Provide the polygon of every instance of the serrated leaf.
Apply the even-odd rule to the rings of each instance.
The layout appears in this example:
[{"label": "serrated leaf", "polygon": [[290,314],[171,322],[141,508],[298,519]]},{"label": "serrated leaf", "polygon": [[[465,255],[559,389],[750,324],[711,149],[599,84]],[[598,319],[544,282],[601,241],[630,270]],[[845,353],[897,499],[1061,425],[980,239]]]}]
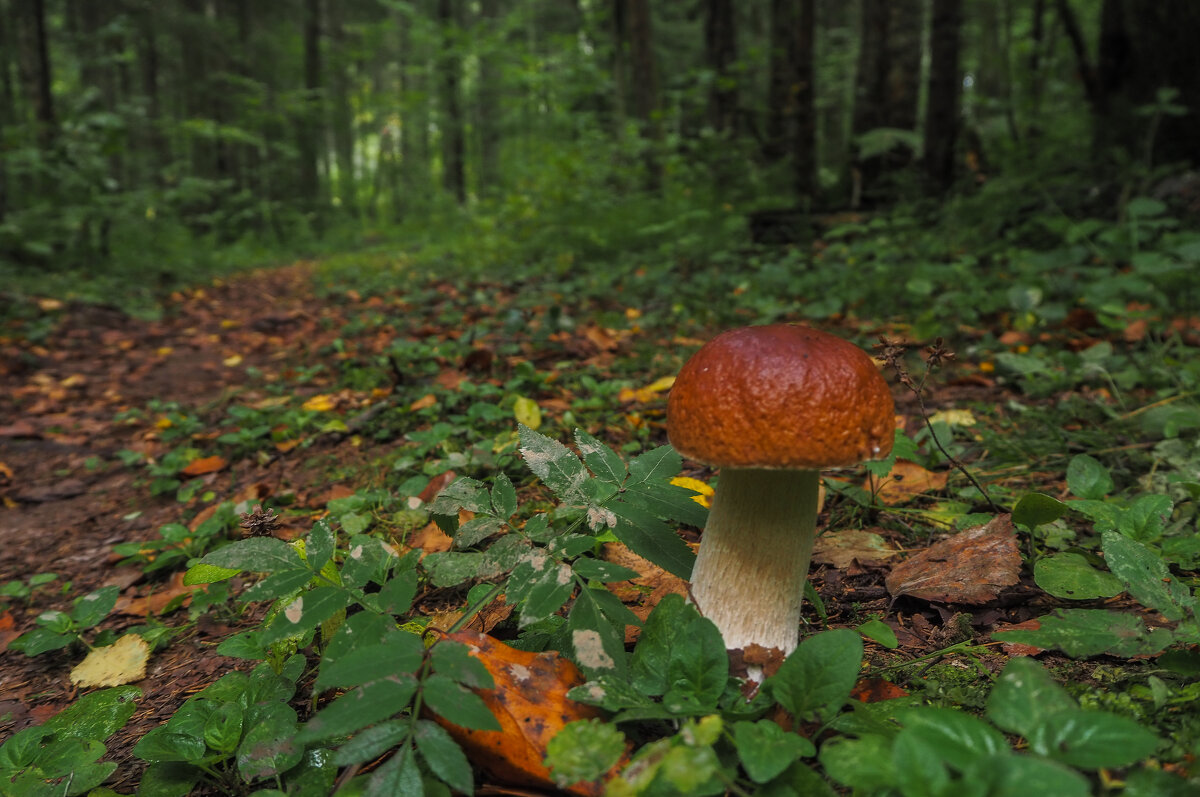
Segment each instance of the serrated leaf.
[{"label": "serrated leaf", "polygon": [[684,579],[690,579],[695,560],[695,554],[667,525],[648,513],[621,502],[610,504],[610,509],[617,517],[617,524],[613,529],[613,534],[633,552],[657,565],[672,574]]},{"label": "serrated leaf", "polygon": [[447,676],[435,673],[422,681],[422,693],[425,703],[434,713],[455,724],[474,730],[486,730],[497,731],[501,729],[500,724],[484,702],[478,695],[463,687]]},{"label": "serrated leaf", "polygon": [[573,721],[564,726],[548,743],[545,763],[552,771],[555,782],[561,789],[578,782],[597,780],[615,766],[625,751],[625,736],[612,724],[595,719]]},{"label": "serrated leaf", "polygon": [[363,797],[423,797],[425,790],[421,773],[416,762],[416,755],[410,742],[401,747],[381,766],[372,773],[363,792]]},{"label": "serrated leaf", "polygon": [[618,629],[603,613],[595,600],[593,590],[584,588],[576,599],[568,618],[568,628],[574,660],[588,677],[598,677],[605,674],[622,675],[626,669],[623,628]]},{"label": "serrated leaf", "polygon": [[633,579],[639,577],[639,572],[611,562],[588,558],[578,558],[572,564],[574,571],[582,577],[607,583]]},{"label": "serrated leaf", "polygon": [[338,767],[344,767],[372,760],[391,748],[395,747],[409,735],[411,719],[386,721],[364,729],[340,747],[333,756],[332,763]]},{"label": "serrated leaf", "polygon": [[316,522],[306,541],[306,552],[308,566],[313,570],[319,572],[324,565],[330,560],[333,554],[336,542],[336,535],[326,519],[322,519]]},{"label": "serrated leaf", "polygon": [[307,569],[300,569],[273,573],[252,586],[241,595],[240,599],[246,602],[273,600],[292,594],[306,585],[314,578],[313,572]]},{"label": "serrated leaf", "polygon": [[416,690],[417,680],[410,673],[395,673],[386,677],[360,686],[331,702],[310,719],[296,738],[298,742],[311,742],[338,736],[345,736],[399,713],[407,708]]},{"label": "serrated leaf", "polygon": [[475,552],[440,552],[427,555],[422,561],[422,565],[429,574],[430,579],[434,586],[441,587],[447,587],[456,586],[472,578],[476,577],[482,560],[482,554]]},{"label": "serrated leaf", "polygon": [[[543,619],[555,613],[570,597],[576,585],[569,565],[551,562],[544,569],[532,571],[529,576],[528,587],[523,593],[518,625],[525,626]],[[524,573],[519,573],[525,565],[524,563],[513,569],[509,584],[523,577]]]},{"label": "serrated leaf", "polygon": [[242,571],[236,568],[225,568],[198,562],[186,571],[183,581],[184,586],[210,584],[225,581]]},{"label": "serrated leaf", "polygon": [[514,487],[506,474],[500,473],[495,478],[491,494],[491,502],[497,518],[505,521],[517,511],[517,497]]},{"label": "serrated leaf", "polygon": [[470,763],[461,749],[444,729],[433,722],[425,720],[419,720],[416,727],[415,740],[417,748],[428,767],[434,774],[457,792],[473,795],[474,780]]},{"label": "serrated leaf", "polygon": [[490,507],[490,497],[484,484],[477,480],[466,477],[460,477],[442,490],[428,507],[429,511],[434,514],[445,515],[456,515],[461,508],[477,513],[489,513]]},{"label": "serrated leaf", "polygon": [[1131,595],[1141,603],[1160,612],[1166,619],[1174,621],[1182,619],[1187,610],[1196,604],[1189,589],[1178,579],[1172,575],[1162,558],[1148,547],[1117,532],[1105,532],[1102,537],[1106,563],[1113,574],[1126,585]]},{"label": "serrated leaf", "polygon": [[664,445],[651,450],[631,460],[629,464],[629,480],[625,487],[634,487],[639,485],[666,482],[679,473],[682,467],[682,459],[672,446]]},{"label": "serrated leaf", "polygon": [[243,779],[248,782],[258,779],[276,776],[291,769],[301,762],[305,753],[304,745],[296,743],[297,713],[288,705],[276,703],[269,705],[255,717],[255,724],[248,728],[236,754],[238,769]]},{"label": "serrated leaf", "polygon": [[443,639],[431,650],[434,670],[468,687],[482,689],[490,689],[494,687],[493,677],[480,659],[472,655],[467,645],[451,639]]},{"label": "serrated leaf", "polygon": [[359,647],[332,660],[323,662],[314,685],[315,691],[322,691],[331,687],[346,688],[357,686],[395,674],[416,672],[423,659],[424,646],[420,637],[414,634],[397,633],[383,643]]},{"label": "serrated leaf", "polygon": [[307,566],[292,546],[278,539],[262,537],[256,537],[234,542],[204,556],[200,563],[221,568],[271,573],[279,571],[305,569]]},{"label": "serrated leaf", "polygon": [[562,444],[521,424],[519,428],[520,451],[527,465],[555,494],[563,503],[580,504],[586,501],[582,486],[588,478],[588,471],[578,457]]},{"label": "serrated leaf", "polygon": [[351,598],[343,589],[334,587],[318,587],[299,596],[289,603],[264,630],[261,641],[265,646],[286,638],[301,635],[330,619],[349,604]]},{"label": "serrated leaf", "polygon": [[581,429],[575,429],[575,436],[576,444],[583,458],[584,462],[598,480],[618,488],[625,482],[628,471],[626,465],[619,455],[592,435]]},{"label": "serrated leaf", "polygon": [[504,521],[496,517],[488,516],[478,516],[461,525],[455,533],[453,538],[455,549],[465,549],[471,547],[501,531],[507,525]]}]

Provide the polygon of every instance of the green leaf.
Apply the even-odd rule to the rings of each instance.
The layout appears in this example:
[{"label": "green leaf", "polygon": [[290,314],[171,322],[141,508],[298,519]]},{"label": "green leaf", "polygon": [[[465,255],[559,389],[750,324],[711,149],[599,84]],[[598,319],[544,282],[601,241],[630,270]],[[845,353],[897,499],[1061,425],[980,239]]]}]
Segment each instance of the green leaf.
[{"label": "green leaf", "polygon": [[632,686],[643,695],[660,696],[665,693],[669,685],[667,672],[683,628],[700,616],[694,606],[687,604],[681,595],[669,594],[664,596],[654,608],[646,621],[631,658],[630,665]]},{"label": "green leaf", "polygon": [[350,595],[341,587],[318,587],[299,596],[287,605],[264,630],[261,640],[265,646],[283,639],[301,635],[323,623],[345,608],[350,601]]},{"label": "green leaf", "polygon": [[324,565],[332,558],[336,542],[336,534],[326,518],[316,521],[308,537],[305,545],[308,567],[315,572],[319,572]]},{"label": "green leaf", "polygon": [[1132,719],[1101,711],[1072,709],[1054,713],[1044,718],[1033,727],[1027,738],[1033,751],[1071,766],[1083,769],[1118,768],[1130,765],[1148,757],[1154,753],[1161,741],[1158,737]]},{"label": "green leaf", "polygon": [[527,465],[555,494],[564,503],[581,504],[586,502],[582,484],[588,479],[588,472],[577,456],[561,443],[537,432],[524,425],[519,425],[520,451]]},{"label": "green leaf", "polygon": [[363,793],[363,797],[423,797],[425,790],[416,760],[416,755],[411,745],[406,744],[394,753],[384,764],[374,771],[368,780],[366,788]]},{"label": "green leaf", "polygon": [[180,762],[159,762],[150,764],[143,773],[137,791],[138,797],[186,797],[192,793],[196,784],[203,775],[203,771],[195,766]]},{"label": "green leaf", "polygon": [[703,617],[695,617],[684,625],[672,648],[667,668],[668,689],[663,696],[663,705],[674,714],[695,714],[712,712],[725,689],[729,676],[729,658],[721,634],[713,622]]},{"label": "green leaf", "polygon": [[819,633],[804,639],[797,648],[785,661],[776,674],[767,680],[767,685],[779,703],[797,718],[803,721],[814,715],[825,721],[838,712],[847,701],[857,679],[863,653],[863,644],[860,635],[850,629],[836,629]]},{"label": "green leaf", "polygon": [[515,567],[509,577],[506,598],[510,603],[519,602],[521,606],[518,621],[522,627],[541,620],[553,614],[570,598],[575,586],[571,568],[565,564],[557,563],[541,550],[534,550]]},{"label": "green leaf", "polygon": [[237,747],[242,735],[243,719],[243,710],[237,703],[220,703],[207,719],[204,728],[204,740],[208,747],[218,752],[225,753],[232,753]]},{"label": "green leaf", "polygon": [[447,676],[435,673],[422,681],[422,694],[426,704],[434,713],[451,722],[469,729],[499,731],[501,727],[491,711],[479,696],[463,687]]},{"label": "green leaf", "polygon": [[1094,458],[1085,454],[1074,456],[1068,465],[1067,474],[1067,482],[1070,492],[1078,498],[1092,500],[1099,500],[1113,491],[1114,485],[1108,470],[1104,465]]},{"label": "green leaf", "polygon": [[760,720],[756,722],[740,721],[733,725],[733,736],[738,755],[746,772],[753,781],[762,784],[774,779],[799,758],[815,756],[816,750],[812,742],[794,733],[786,732],[772,720]]},{"label": "green leaf", "polygon": [[904,795],[942,795],[947,793],[950,782],[950,775],[946,762],[937,747],[915,729],[901,729],[893,741],[892,758],[897,777],[897,784]]},{"label": "green leaf", "polygon": [[471,654],[470,649],[467,645],[450,639],[442,639],[432,649],[431,655],[434,671],[446,676],[470,688],[491,689],[495,686],[493,678],[481,659]]},{"label": "green leaf", "polygon": [[236,758],[239,772],[245,781],[250,782],[257,779],[277,776],[300,763],[304,756],[304,745],[296,743],[297,719],[295,711],[289,706],[277,703],[269,706],[267,712],[260,714],[255,725],[247,730],[245,737],[237,751]]},{"label": "green leaf", "polygon": [[690,579],[696,555],[666,524],[644,511],[625,503],[615,502],[608,507],[617,517],[618,522],[613,531],[614,535],[632,551],[671,573],[684,579]]},{"label": "green leaf", "polygon": [[1065,552],[1038,559],[1034,567],[1034,581],[1041,589],[1055,597],[1076,600],[1087,600],[1110,597],[1120,594],[1125,589],[1122,581],[1111,573],[1095,569],[1083,555],[1071,552]]},{"label": "green leaf", "polygon": [[1077,709],[1077,704],[1040,664],[1031,659],[1022,657],[1010,660],[997,680],[987,700],[987,716],[995,725],[1008,732],[1028,737],[1032,730],[1052,714]]},{"label": "green leaf", "polygon": [[562,789],[582,781],[595,781],[615,766],[625,752],[625,736],[612,724],[596,718],[588,720],[577,720],[567,724],[548,742],[545,763],[551,770],[556,784]]},{"label": "green leaf", "polygon": [[1067,505],[1050,496],[1039,493],[1030,493],[1023,496],[1014,507],[1012,513],[1012,522],[1032,530],[1038,526],[1053,522],[1061,517],[1068,509]]},{"label": "green leaf", "polygon": [[624,462],[621,457],[595,437],[580,429],[575,429],[575,441],[585,463],[598,480],[616,487],[620,487],[625,482],[628,471]]},{"label": "green leaf", "polygon": [[898,647],[899,643],[895,633],[889,625],[877,619],[872,619],[859,625],[856,629],[861,635],[888,649],[894,649]]},{"label": "green leaf", "polygon": [[1173,512],[1174,504],[1170,496],[1158,494],[1138,496],[1118,518],[1118,530],[1123,535],[1142,542],[1153,542],[1160,539]]},{"label": "green leaf", "polygon": [[1145,654],[1150,655],[1160,651],[1173,642],[1173,634],[1167,629],[1147,629],[1142,620],[1135,615],[1096,609],[1061,609],[1052,614],[1039,617],[1040,629],[1002,631],[994,633],[993,639],[1003,642],[1015,642],[1050,649],[1058,649],[1075,658],[1083,658],[1104,653],[1124,657]]},{"label": "green leaf", "polygon": [[349,734],[399,713],[408,707],[417,687],[417,680],[410,673],[397,673],[363,685],[336,699],[322,709],[306,723],[303,729],[296,737],[297,741],[306,743]]},{"label": "green leaf", "polygon": [[896,786],[897,776],[892,760],[892,740],[879,735],[869,734],[856,739],[845,737],[835,737],[822,745],[819,757],[820,762],[828,775],[838,783],[864,794],[887,794]]},{"label": "green leaf", "polygon": [[12,641],[9,645],[9,649],[21,652],[28,656],[36,656],[48,651],[60,649],[66,647],[76,640],[76,636],[72,634],[63,634],[55,633],[43,628],[35,628]]},{"label": "green leaf", "polygon": [[1088,797],[1092,794],[1091,786],[1083,776],[1054,762],[1031,756],[1004,753],[976,758],[963,774],[962,783],[976,786],[978,794],[985,794],[989,797]]},{"label": "green leaf", "polygon": [[973,761],[981,757],[1009,751],[1009,747],[1003,735],[979,718],[958,710],[946,708],[922,707],[901,712],[899,717],[904,727],[903,733],[907,733],[935,750],[945,762],[961,772],[968,768]]},{"label": "green leaf", "polygon": [[206,746],[202,738],[172,731],[164,725],[147,732],[132,749],[133,755],[149,762],[196,762],[202,760],[206,752]]},{"label": "green leaf", "polygon": [[477,513],[489,514],[492,502],[484,484],[477,480],[466,477],[460,477],[442,490],[428,507],[431,513],[441,515],[456,515],[461,508]]},{"label": "green leaf", "polygon": [[629,465],[629,479],[626,488],[634,488],[642,485],[649,486],[661,483],[665,483],[679,474],[682,467],[682,458],[670,445],[664,445],[651,450],[633,459]]},{"label": "green leaf", "polygon": [[383,722],[364,729],[357,733],[337,750],[333,757],[332,763],[339,768],[374,760],[388,750],[398,745],[409,736],[411,721],[411,717],[403,720],[392,720]]},{"label": "green leaf", "polygon": [[596,580],[606,583],[634,579],[641,575],[636,571],[614,563],[588,558],[580,558],[571,563],[575,572],[586,579]]},{"label": "green leaf", "polygon": [[203,557],[200,563],[221,568],[271,573],[279,571],[305,569],[307,566],[292,546],[280,540],[266,537],[255,537],[234,542]]},{"label": "green leaf", "polygon": [[293,570],[277,572],[267,576],[246,590],[240,597],[241,601],[249,602],[269,600],[274,600],[293,594],[313,580],[314,576],[313,571],[306,569]]},{"label": "green leaf", "polygon": [[442,727],[428,720],[419,720],[416,726],[415,739],[417,748],[428,767],[435,775],[456,791],[469,795],[473,794],[474,781],[471,764],[459,746]]},{"label": "green leaf", "polygon": [[507,524],[502,520],[496,517],[483,515],[474,518],[461,525],[453,536],[454,548],[463,549],[469,548],[501,531]]},{"label": "green leaf", "polygon": [[120,591],[117,586],[107,586],[94,591],[75,600],[70,616],[79,629],[87,629],[94,626],[106,617],[115,605]]},{"label": "green leaf", "polygon": [[624,488],[620,503],[632,506],[657,517],[667,518],[699,528],[705,528],[709,511],[694,500],[696,493],[686,488],[665,481]]},{"label": "green leaf", "polygon": [[495,477],[491,495],[491,501],[496,517],[502,520],[506,520],[516,512],[517,506],[517,497],[514,487],[506,474],[500,473]]},{"label": "green leaf", "polygon": [[43,727],[54,732],[57,739],[68,738],[92,739],[103,741],[125,725],[137,708],[135,701],[142,696],[142,691],[136,687],[127,685],[91,692],[80,697],[45,723]]},{"label": "green leaf", "polygon": [[1105,532],[1102,537],[1106,563],[1114,575],[1126,584],[1131,595],[1142,604],[1161,612],[1166,619],[1174,621],[1182,619],[1186,610],[1195,605],[1195,600],[1186,586],[1171,574],[1166,564],[1158,554],[1143,544],[1116,532]]},{"label": "green leaf", "polygon": [[482,555],[476,552],[439,552],[426,555],[421,564],[426,570],[434,586],[441,587],[449,587],[456,586],[476,576],[482,560]]},{"label": "green leaf", "polygon": [[414,673],[423,661],[424,646],[420,637],[414,634],[399,632],[383,643],[359,647],[331,661],[323,661],[313,687],[318,692],[334,687],[343,689],[361,685],[399,673]]},{"label": "green leaf", "polygon": [[242,571],[237,568],[224,568],[202,563],[198,563],[187,570],[182,583],[187,586],[217,583],[227,580]]},{"label": "green leaf", "polygon": [[590,679],[606,674],[622,675],[626,669],[623,628],[618,628],[604,615],[596,601],[593,589],[585,589],[580,592],[569,614],[567,627],[570,635],[573,660]]},{"label": "green leaf", "polygon": [[415,570],[405,570],[396,574],[382,585],[377,595],[380,609],[390,614],[399,616],[407,613],[411,608],[416,595],[418,584],[417,574]]},{"label": "green leaf", "polygon": [[541,408],[534,399],[518,395],[513,405],[514,416],[520,425],[533,430],[540,428],[542,420]]}]

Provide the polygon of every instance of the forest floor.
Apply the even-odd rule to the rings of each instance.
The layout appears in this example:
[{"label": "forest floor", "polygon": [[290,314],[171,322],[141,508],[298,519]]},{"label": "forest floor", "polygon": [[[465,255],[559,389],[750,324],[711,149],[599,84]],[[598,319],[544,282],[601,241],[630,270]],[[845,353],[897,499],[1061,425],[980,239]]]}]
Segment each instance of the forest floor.
[{"label": "forest floor", "polygon": [[[601,412],[573,419],[614,447],[663,444],[665,393],[651,385],[678,365],[671,337],[638,329],[637,310],[612,301],[578,309],[572,331],[538,336],[533,327],[501,323],[514,297],[503,287],[482,285],[483,301],[463,287],[431,280],[417,299],[398,291],[364,298],[354,290],[317,289],[310,264],[249,273],[174,295],[160,320],[138,321],[112,309],[44,300],[31,320],[0,339],[0,584],[52,572],[57,578],[0,609],[0,738],[52,717],[80,695],[67,676],[82,654],[72,647],[31,657],[5,649],[47,609],[69,610],[73,598],[103,586],[117,585],[122,597],[101,628],[118,633],[135,626],[161,629],[133,719],[108,744],[108,758],[121,765],[108,785],[120,793],[132,790],[144,765],[130,753],[135,741],[170,717],[183,700],[231,669],[254,664],[216,654],[216,642],[261,620],[261,611],[239,615],[229,604],[192,615],[185,608],[191,593],[176,574],[149,569],[153,556],[123,563],[114,544],[156,540],[160,527],[177,522],[195,528],[222,501],[246,509],[266,500],[287,508],[278,537],[303,536],[332,500],[394,482],[396,449],[410,447],[403,433],[374,432],[379,405],[406,410],[412,431],[438,433],[439,407],[467,381],[511,386],[525,360],[549,375],[526,388],[549,423],[577,405],[578,381],[556,369],[633,382],[632,392],[611,395]],[[883,581],[903,552],[914,556],[942,531],[904,532],[925,517],[904,508],[917,504],[937,512],[928,496],[966,487],[960,475],[945,466],[935,472],[915,465],[896,473],[882,496],[886,518],[873,517],[872,538],[827,545],[812,575],[832,627],[882,617],[898,639],[894,649],[868,645],[875,662],[930,660],[922,672],[944,691],[969,690],[978,676],[966,663],[941,668],[938,652],[959,643],[975,643],[972,661],[996,673],[1011,655],[1040,651],[990,643],[991,632],[1044,614],[1060,602],[1037,589],[1019,562],[1002,573],[978,568],[934,600],[892,596]],[[1020,397],[973,363],[957,363],[924,393],[927,412],[983,406],[1003,415],[1005,404]],[[238,430],[227,412],[235,405],[270,408],[298,400],[343,419],[331,426],[287,419],[252,446],[220,449],[214,438]],[[396,339],[457,341],[456,353],[430,358],[437,366],[406,374],[378,365]],[[912,436],[925,427],[912,391],[895,386],[896,412]],[[461,605],[464,593],[427,588],[416,603],[426,615]],[[1060,470],[1039,481],[1026,470],[1010,480],[1062,497],[1066,491]],[[820,524],[844,528],[864,515],[839,497]],[[1087,683],[1092,665],[1043,652],[1043,661],[1068,669],[1075,681]],[[427,527],[398,533],[400,541],[416,545],[423,535],[435,546],[449,544]],[[830,330],[859,338],[902,331],[858,325]],[[1076,348],[1094,339],[1066,327],[1062,345]],[[444,466],[422,489],[427,500],[448,479]],[[986,594],[967,595],[970,583],[992,579],[998,586]],[[1139,608],[1122,597],[1077,605]],[[308,424],[298,437],[280,432],[286,423]],[[447,456],[435,446],[415,449],[417,457]],[[687,462],[686,473],[708,479],[712,472]],[[174,475],[163,464],[189,448]],[[373,382],[354,376],[372,368],[386,372]],[[681,345],[694,347],[708,330],[695,330]],[[902,688],[877,681],[861,687],[887,691]]]}]

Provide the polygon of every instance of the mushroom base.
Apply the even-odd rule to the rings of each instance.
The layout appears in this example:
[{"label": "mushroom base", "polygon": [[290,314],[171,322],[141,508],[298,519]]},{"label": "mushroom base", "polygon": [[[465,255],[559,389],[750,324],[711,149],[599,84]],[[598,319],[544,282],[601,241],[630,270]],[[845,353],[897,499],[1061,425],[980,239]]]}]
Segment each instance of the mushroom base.
[{"label": "mushroom base", "polygon": [[798,646],[802,598],[813,547],[818,498],[819,470],[728,469],[723,468],[692,574],[692,594],[699,611],[717,625],[729,649],[744,648],[752,643],[790,653]]}]

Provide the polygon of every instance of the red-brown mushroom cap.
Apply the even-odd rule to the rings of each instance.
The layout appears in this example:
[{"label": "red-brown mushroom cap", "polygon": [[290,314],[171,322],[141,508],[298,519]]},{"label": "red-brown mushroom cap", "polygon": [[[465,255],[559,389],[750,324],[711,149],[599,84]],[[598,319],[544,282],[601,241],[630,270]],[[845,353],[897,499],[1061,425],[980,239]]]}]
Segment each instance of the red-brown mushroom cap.
[{"label": "red-brown mushroom cap", "polygon": [[682,368],[669,395],[667,425],[671,445],[687,457],[719,467],[815,469],[848,465],[889,455],[894,439],[893,401],[888,385],[869,356],[847,340],[810,328],[786,323],[735,329],[722,333],[701,348]]}]

